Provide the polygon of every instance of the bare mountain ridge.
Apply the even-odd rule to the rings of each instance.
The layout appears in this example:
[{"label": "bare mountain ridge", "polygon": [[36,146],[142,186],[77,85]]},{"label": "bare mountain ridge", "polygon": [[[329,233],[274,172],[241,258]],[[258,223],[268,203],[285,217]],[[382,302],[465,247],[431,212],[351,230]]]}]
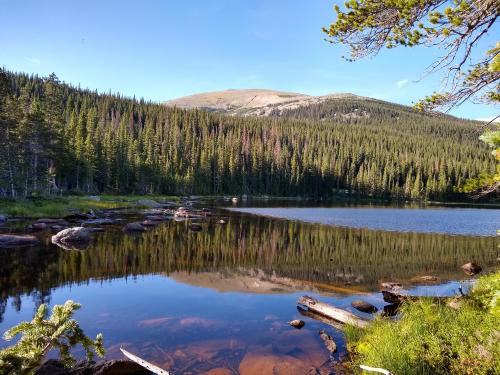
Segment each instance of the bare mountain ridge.
[{"label": "bare mountain ridge", "polygon": [[289,110],[307,106],[314,104],[319,104],[332,99],[351,98],[365,98],[347,93],[331,94],[323,96],[313,96],[291,92],[285,92],[262,89],[248,89],[236,90],[230,89],[222,91],[203,93],[187,96],[171,100],[164,103],[167,106],[174,106],[185,109],[199,108],[209,111],[228,113],[232,115],[249,116],[268,116],[272,114],[280,113],[285,110]]}]

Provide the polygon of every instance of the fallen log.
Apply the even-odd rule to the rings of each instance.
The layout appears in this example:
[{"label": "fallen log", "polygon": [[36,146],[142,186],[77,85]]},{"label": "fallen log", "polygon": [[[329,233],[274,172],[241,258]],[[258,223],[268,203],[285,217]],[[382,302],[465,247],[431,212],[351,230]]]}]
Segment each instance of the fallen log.
[{"label": "fallen log", "polygon": [[331,326],[337,329],[338,330],[342,330],[346,327],[342,324],[337,321],[304,308],[297,306],[297,310],[301,315],[318,321]]},{"label": "fallen log", "polygon": [[137,356],[130,353],[121,347],[120,350],[124,355],[124,356],[128,358],[132,361],[136,363],[157,375],[169,375],[171,374],[167,371],[162,369],[161,368],[146,361]]},{"label": "fallen log", "polygon": [[325,316],[341,323],[356,326],[362,328],[366,327],[369,323],[369,320],[359,317],[355,315],[348,311],[338,308],[337,308],[308,296],[303,296],[298,299],[298,304],[308,308],[307,309],[314,312]]}]

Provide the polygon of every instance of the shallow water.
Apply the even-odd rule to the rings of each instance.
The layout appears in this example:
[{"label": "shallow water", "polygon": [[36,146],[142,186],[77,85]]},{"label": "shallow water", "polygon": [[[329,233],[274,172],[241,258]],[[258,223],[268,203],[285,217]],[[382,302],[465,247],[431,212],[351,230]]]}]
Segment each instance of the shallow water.
[{"label": "shallow water", "polygon": [[[322,328],[332,335],[340,348],[340,357],[346,352],[342,335],[333,328],[300,315],[296,308],[297,297],[308,294],[340,307],[351,309],[350,301],[361,297],[381,308],[385,305],[378,290],[379,281],[401,281],[416,294],[455,294],[459,285],[456,281],[465,278],[459,266],[472,259],[486,268],[495,266],[497,257],[496,238],[478,232],[477,236],[385,231],[331,226],[278,219],[228,211],[218,211],[213,219],[201,222],[203,229],[199,234],[189,231],[186,222],[169,221],[146,233],[134,236],[121,233],[121,225],[108,226],[105,233],[96,234],[93,242],[83,251],[66,251],[48,243],[49,234],[39,234],[46,241],[43,246],[26,249],[0,250],[0,331],[31,317],[36,306],[43,302],[58,304],[70,298],[83,304],[76,317],[89,336],[103,332],[109,358],[120,357],[120,345],[177,374],[202,373],[215,368],[225,368],[234,373],[251,374],[260,366],[268,369],[280,362],[284,373],[304,373],[305,369],[332,366],[317,333]],[[411,278],[423,275],[436,275],[439,279],[435,286],[418,286]],[[305,319],[307,325],[300,331],[289,327],[285,322],[297,318]],[[462,222],[467,212],[446,209],[449,223],[458,211]],[[26,223],[19,222],[1,231],[20,231]],[[126,221],[136,220],[137,214],[121,214]],[[498,210],[485,210],[490,215],[498,215]],[[219,217],[226,217],[226,224],[218,224]]]}]

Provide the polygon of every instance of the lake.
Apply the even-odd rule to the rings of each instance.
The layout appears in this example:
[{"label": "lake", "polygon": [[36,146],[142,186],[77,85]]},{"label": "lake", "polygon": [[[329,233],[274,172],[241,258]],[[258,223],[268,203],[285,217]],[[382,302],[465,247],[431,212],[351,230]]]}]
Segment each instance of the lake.
[{"label": "lake", "polygon": [[[220,374],[251,374],[263,368],[280,367],[282,373],[302,373],[312,368],[330,369],[334,364],[318,335],[321,328],[333,336],[341,351],[332,358],[338,361],[345,353],[345,343],[341,333],[329,326],[301,315],[297,310],[297,298],[306,294],[351,311],[351,300],[362,298],[381,308],[385,305],[378,290],[381,281],[400,281],[412,293],[430,295],[451,295],[457,292],[459,280],[467,279],[459,267],[471,260],[488,269],[496,266],[498,254],[495,230],[500,222],[500,209],[437,208],[427,209],[375,207],[238,207],[231,209],[215,208],[213,218],[201,222],[202,232],[189,231],[188,222],[170,220],[155,228],[139,235],[124,234],[121,230],[124,223],[146,215],[141,212],[116,213],[123,222],[107,226],[85,250],[67,251],[49,243],[50,234],[39,233],[44,242],[42,246],[23,249],[0,249],[0,331],[31,317],[39,303],[59,304],[70,298],[84,305],[75,317],[90,336],[103,332],[108,358],[122,358],[119,348],[123,347],[177,374],[202,374],[214,369],[227,369]],[[11,221],[0,232],[21,232],[27,223]],[[421,285],[414,278],[431,274],[439,279],[432,285]],[[290,327],[287,322],[298,317],[307,323],[301,331]]]}]

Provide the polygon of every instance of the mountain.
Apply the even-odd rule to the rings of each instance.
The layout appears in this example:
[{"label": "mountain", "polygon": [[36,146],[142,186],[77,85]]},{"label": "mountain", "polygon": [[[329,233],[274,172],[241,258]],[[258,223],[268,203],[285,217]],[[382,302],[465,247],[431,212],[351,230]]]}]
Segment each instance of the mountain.
[{"label": "mountain", "polygon": [[164,103],[166,106],[187,109],[197,108],[213,112],[223,112],[231,115],[252,116],[268,116],[285,111],[322,103],[326,102],[332,99],[361,98],[355,95],[346,93],[333,94],[322,96],[312,96],[298,93],[261,89],[246,89],[238,90],[230,89],[228,90],[204,93],[192,95],[170,100]]},{"label": "mountain", "polygon": [[[200,106],[210,111],[175,108],[156,103],[86,90],[61,83],[54,74],[45,79],[25,74],[7,72],[0,70],[0,196],[17,197],[74,191],[89,193],[196,195],[236,195],[240,194],[326,198],[336,196],[447,200],[468,199],[459,189],[470,178],[495,169],[495,162],[488,147],[478,139],[484,128],[479,122],[461,120],[450,116],[419,114],[408,107],[350,95],[340,95],[317,98],[298,94],[256,90],[206,94],[183,100],[182,106]],[[248,116],[231,116],[235,113]]]}]

